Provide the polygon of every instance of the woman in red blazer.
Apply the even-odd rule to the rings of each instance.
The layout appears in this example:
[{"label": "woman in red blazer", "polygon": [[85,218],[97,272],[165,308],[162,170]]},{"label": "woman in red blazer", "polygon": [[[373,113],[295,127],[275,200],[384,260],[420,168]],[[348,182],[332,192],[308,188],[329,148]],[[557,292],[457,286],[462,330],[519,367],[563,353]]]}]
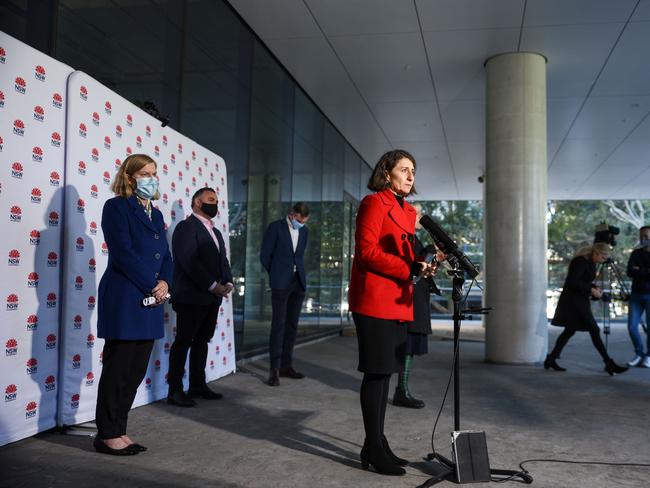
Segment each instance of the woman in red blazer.
[{"label": "woman in red blazer", "polygon": [[367,187],[375,192],[362,200],[356,219],[355,250],[349,293],[349,304],[356,327],[359,349],[359,371],[364,373],[360,394],[361,406],[366,437],[361,454],[362,467],[366,470],[370,464],[380,474],[399,475],[406,473],[403,468],[408,462],[394,455],[384,435],[384,424],[390,376],[401,369],[407,329],[405,323],[413,320],[413,300],[412,277],[419,274],[426,276],[432,273],[431,266],[416,260],[413,254],[414,229],[416,213],[413,207],[404,201],[404,197],[415,192],[414,183],[416,164],[412,155],[402,150],[392,150],[383,155],[375,167]]}]

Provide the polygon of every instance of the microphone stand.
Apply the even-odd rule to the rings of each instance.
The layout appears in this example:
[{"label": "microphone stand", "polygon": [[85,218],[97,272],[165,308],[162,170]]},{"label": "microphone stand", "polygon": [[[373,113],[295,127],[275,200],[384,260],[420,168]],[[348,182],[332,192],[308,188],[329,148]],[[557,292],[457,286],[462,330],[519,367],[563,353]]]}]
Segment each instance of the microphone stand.
[{"label": "microphone stand", "polygon": [[[455,262],[454,268],[446,272],[452,277],[453,288],[451,293],[454,306],[453,320],[454,324],[453,334],[454,354],[453,374],[454,378],[454,431],[460,431],[460,357],[459,338],[461,321],[466,318],[465,312],[469,311],[483,315],[489,312],[490,308],[481,308],[477,310],[461,310],[460,305],[464,298],[463,287],[465,281],[464,272]],[[421,484],[416,488],[427,488],[443,481],[457,482],[457,463],[436,452],[427,454],[426,460],[434,462],[442,471]],[[490,475],[506,476],[503,480],[519,478],[527,484],[532,484],[533,478],[528,474],[520,471],[496,469],[490,469]]]}]

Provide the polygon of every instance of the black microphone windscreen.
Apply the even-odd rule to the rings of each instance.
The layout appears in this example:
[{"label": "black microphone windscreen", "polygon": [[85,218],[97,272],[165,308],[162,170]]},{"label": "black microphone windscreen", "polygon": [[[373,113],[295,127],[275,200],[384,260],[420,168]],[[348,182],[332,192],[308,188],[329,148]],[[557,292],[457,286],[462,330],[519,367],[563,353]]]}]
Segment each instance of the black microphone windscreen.
[{"label": "black microphone windscreen", "polygon": [[457,245],[441,227],[427,215],[426,215],[421,217],[420,223],[431,235],[436,241],[445,253],[450,253],[457,249]]}]

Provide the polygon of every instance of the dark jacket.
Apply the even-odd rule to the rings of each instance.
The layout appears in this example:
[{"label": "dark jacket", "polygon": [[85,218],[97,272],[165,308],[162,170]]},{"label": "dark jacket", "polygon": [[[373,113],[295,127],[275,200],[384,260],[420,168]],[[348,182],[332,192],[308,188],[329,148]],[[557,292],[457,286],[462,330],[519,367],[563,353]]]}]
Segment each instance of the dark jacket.
[{"label": "dark jacket", "polygon": [[143,307],[142,302],[143,298],[150,295],[158,280],[163,280],[172,286],[172,261],[167,242],[164,221],[160,211],[153,207],[151,221],[135,196],[127,198],[117,196],[106,201],[103,208],[101,226],[109,252],[107,267],[100,281],[98,292],[98,337],[106,339],[135,340],[158,339],[164,336],[163,317],[163,306]]},{"label": "dark jacket", "polygon": [[572,259],[569,265],[568,273],[551,324],[581,331],[590,330],[597,326],[591,310],[591,291],[596,274],[596,267],[593,261],[588,257],[579,256]]},{"label": "dark jacket", "polygon": [[628,262],[627,269],[627,275],[632,278],[632,294],[650,294],[650,252],[646,251],[642,248],[633,251]]},{"label": "dark jacket", "polygon": [[308,230],[306,225],[299,229],[299,237],[295,253],[293,247],[291,236],[286,218],[270,223],[264,234],[260,255],[260,261],[269,275],[271,289],[286,289],[290,286],[295,266],[303,289],[306,289],[306,276],[304,262],[304,256],[308,238]]},{"label": "dark jacket", "polygon": [[[432,278],[426,279],[420,279],[413,287],[413,302],[414,318],[413,322],[409,323],[408,328],[409,333],[432,334],[431,325],[431,312],[430,295],[434,290],[435,285]],[[415,258],[424,258],[424,247],[420,240],[415,236],[413,247]]]},{"label": "dark jacket", "polygon": [[172,289],[172,304],[186,304],[209,305],[216,301],[221,302],[221,298],[214,295],[208,290],[215,281],[222,284],[232,283],[233,279],[224,241],[220,231],[215,228],[213,230],[219,243],[218,250],[208,231],[200,220],[193,215],[191,215],[176,226],[172,236],[172,250],[174,258],[174,285]]}]

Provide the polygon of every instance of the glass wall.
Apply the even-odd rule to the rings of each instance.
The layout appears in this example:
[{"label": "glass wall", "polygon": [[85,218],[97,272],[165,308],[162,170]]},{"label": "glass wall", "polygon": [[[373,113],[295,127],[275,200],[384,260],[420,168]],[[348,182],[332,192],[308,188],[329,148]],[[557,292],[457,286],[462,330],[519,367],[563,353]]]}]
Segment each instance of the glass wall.
[{"label": "glass wall", "polygon": [[228,169],[228,177],[231,260],[236,287],[233,296],[237,349],[240,356],[262,352],[267,348],[271,311],[269,280],[259,262],[260,245],[265,228],[273,221],[285,217],[292,202],[305,201],[311,210],[306,258],[308,285],[298,335],[307,337],[338,330],[347,318],[347,288],[353,245],[354,215],[371,170],[231,7],[224,0],[157,0],[149,3],[138,0],[30,2],[26,0],[10,0],[0,3],[0,29],[71,66],[85,72],[134,103],[152,102],[170,121],[170,126],[225,158]]}]

